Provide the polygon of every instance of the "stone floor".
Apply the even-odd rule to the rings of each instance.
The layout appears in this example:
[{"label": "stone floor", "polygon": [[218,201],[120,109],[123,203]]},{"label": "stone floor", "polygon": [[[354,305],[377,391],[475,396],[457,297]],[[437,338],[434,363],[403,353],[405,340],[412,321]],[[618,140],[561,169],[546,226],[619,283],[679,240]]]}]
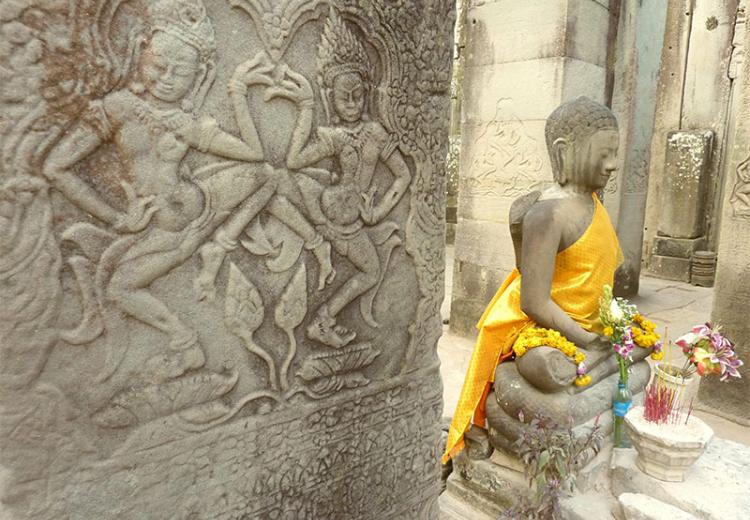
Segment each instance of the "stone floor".
[{"label": "stone floor", "polygon": [[[667,337],[673,339],[687,331],[694,325],[708,320],[712,303],[712,289],[696,287],[687,284],[648,277],[641,277],[640,295],[632,300],[642,312],[656,323],[659,331],[663,333],[666,327]],[[447,324],[450,313],[454,250],[452,246],[448,246],[446,253],[445,300],[441,310],[444,322],[444,333],[438,344],[438,353],[441,360],[441,372],[444,388],[444,415],[450,417],[456,405],[474,345],[474,339],[462,337],[451,333]],[[716,435],[725,439],[750,445],[750,428],[740,425],[704,411],[693,412],[705,421],[713,428]],[[679,351],[667,351],[666,361],[670,358],[681,361]]]}]

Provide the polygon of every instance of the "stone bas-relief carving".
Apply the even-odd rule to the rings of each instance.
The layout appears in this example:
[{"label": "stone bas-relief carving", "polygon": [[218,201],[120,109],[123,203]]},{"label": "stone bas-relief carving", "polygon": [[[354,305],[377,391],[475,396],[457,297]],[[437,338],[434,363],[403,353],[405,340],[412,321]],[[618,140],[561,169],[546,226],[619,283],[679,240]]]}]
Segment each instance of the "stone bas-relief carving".
[{"label": "stone bas-relief carving", "polygon": [[750,156],[748,158],[739,163],[736,169],[736,179],[734,183],[729,201],[732,207],[735,216],[747,218],[750,217]]},{"label": "stone bas-relief carving", "polygon": [[462,188],[465,193],[478,196],[515,197],[528,193],[539,187],[543,180],[541,172],[544,164],[539,148],[539,144],[524,126],[523,122],[511,110],[509,114],[507,108],[513,101],[508,98],[503,98],[498,101],[494,119],[485,125],[477,139],[477,145],[483,149],[472,161],[468,174],[464,180]]},{"label": "stone bas-relief carving", "polygon": [[[430,518],[436,515],[440,397],[435,346],[440,329],[444,165],[453,8],[451,2],[429,0],[401,5],[383,1],[263,0],[89,0],[75,3],[35,0],[0,2],[2,73],[8,80],[0,93],[2,146],[0,181],[0,318],[0,465],[3,475],[0,508],[3,518],[292,518]],[[395,485],[396,477],[414,483],[407,491]]]}]

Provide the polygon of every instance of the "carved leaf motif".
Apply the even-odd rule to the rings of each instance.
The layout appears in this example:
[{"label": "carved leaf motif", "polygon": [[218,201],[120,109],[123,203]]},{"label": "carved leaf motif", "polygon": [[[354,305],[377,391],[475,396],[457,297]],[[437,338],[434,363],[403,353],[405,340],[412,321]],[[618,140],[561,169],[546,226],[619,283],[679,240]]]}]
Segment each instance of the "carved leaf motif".
[{"label": "carved leaf motif", "polygon": [[368,366],[381,353],[372,347],[370,343],[361,343],[346,348],[339,351],[313,356],[305,360],[298,375],[307,381],[316,379],[354,371]]},{"label": "carved leaf motif", "polygon": [[246,234],[250,240],[240,240],[243,247],[253,254],[260,256],[268,256],[277,257],[280,251],[280,247],[273,245],[270,240],[259,219],[256,218],[247,230]]},{"label": "carved leaf motif", "polygon": [[304,318],[307,312],[307,277],[305,264],[302,262],[296,272],[282,294],[278,305],[275,310],[275,320],[277,325],[284,330],[292,330],[298,326]]},{"label": "carved leaf motif", "polygon": [[311,388],[315,393],[325,395],[345,389],[356,388],[364,386],[370,382],[364,375],[359,372],[354,372],[316,380],[312,383]]},{"label": "carved leaf motif", "polygon": [[203,403],[209,402],[226,394],[237,384],[238,374],[234,372],[226,374],[211,373],[207,374],[198,374],[177,379],[166,383],[149,385],[145,387],[124,391],[116,395],[108,406],[93,415],[94,422],[104,427],[115,428],[128,426],[136,422],[142,423],[163,416]]},{"label": "carved leaf motif", "polygon": [[264,314],[263,302],[257,289],[244,275],[235,264],[230,263],[229,277],[225,303],[225,324],[229,330],[240,337],[244,337],[256,331],[263,322]]}]

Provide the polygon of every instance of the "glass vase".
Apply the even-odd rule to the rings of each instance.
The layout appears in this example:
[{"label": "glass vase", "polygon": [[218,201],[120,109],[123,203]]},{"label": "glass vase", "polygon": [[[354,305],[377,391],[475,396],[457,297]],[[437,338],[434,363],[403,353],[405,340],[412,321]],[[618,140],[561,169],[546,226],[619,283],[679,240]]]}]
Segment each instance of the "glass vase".
[{"label": "glass vase", "polygon": [[627,380],[621,377],[618,382],[618,386],[613,398],[613,421],[614,447],[621,448],[631,447],[625,426],[624,418],[632,405],[632,396],[627,384]]}]

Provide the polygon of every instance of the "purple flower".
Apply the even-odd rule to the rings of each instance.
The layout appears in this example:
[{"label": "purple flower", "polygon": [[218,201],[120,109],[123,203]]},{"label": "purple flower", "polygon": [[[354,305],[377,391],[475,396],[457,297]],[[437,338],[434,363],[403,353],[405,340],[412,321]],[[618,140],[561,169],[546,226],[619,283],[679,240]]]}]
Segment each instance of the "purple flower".
[{"label": "purple flower", "polygon": [[577,368],[576,373],[578,376],[582,376],[586,374],[587,372],[587,367],[585,363],[586,362],[582,362],[578,364]]}]

